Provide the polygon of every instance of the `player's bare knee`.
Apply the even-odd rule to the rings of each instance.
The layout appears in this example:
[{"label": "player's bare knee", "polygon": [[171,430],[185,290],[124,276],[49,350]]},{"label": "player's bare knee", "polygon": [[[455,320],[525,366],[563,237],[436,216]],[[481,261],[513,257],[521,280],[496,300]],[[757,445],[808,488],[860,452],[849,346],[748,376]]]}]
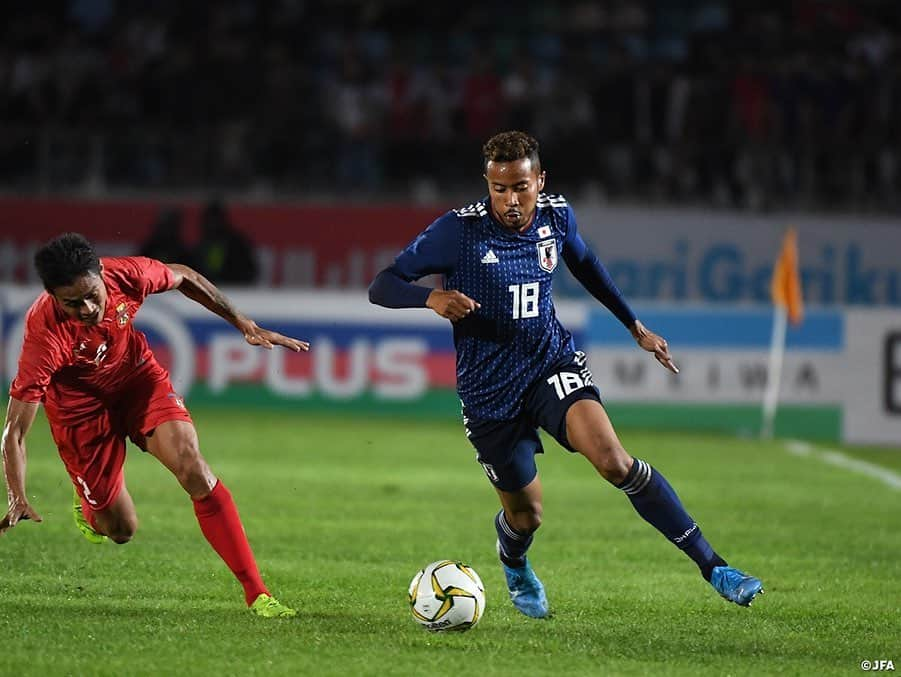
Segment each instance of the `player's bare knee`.
[{"label": "player's bare knee", "polygon": [[526,514],[526,519],[527,531],[532,532],[536,531],[541,525],[542,521],[542,514],[540,510],[530,512]]},{"label": "player's bare knee", "polygon": [[619,443],[614,444],[604,443],[597,446],[590,455],[586,454],[601,476],[612,484],[620,484],[626,477],[631,467],[632,460]]},{"label": "player's bare knee", "polygon": [[121,532],[114,532],[109,535],[110,540],[117,544],[124,544],[129,542],[133,538],[133,533]]},{"label": "player's bare knee", "polygon": [[115,544],[124,544],[131,541],[137,529],[137,518],[127,518],[118,520],[109,528],[107,535]]},{"label": "player's bare knee", "polygon": [[512,519],[513,524],[510,525],[517,531],[524,533],[531,533],[537,530],[541,526],[542,520],[542,509],[541,505],[531,505],[528,509],[517,511],[513,514]]},{"label": "player's bare knee", "polygon": [[209,494],[214,484],[214,480],[210,481],[211,474],[205,462],[201,460],[195,462],[187,463],[180,467],[177,476],[179,482],[182,486],[192,498],[200,498]]},{"label": "player's bare knee", "polygon": [[174,470],[177,479],[183,488],[194,498],[205,496],[211,491],[215,483],[215,478],[193,439],[187,438],[179,441],[178,457],[178,464]]}]

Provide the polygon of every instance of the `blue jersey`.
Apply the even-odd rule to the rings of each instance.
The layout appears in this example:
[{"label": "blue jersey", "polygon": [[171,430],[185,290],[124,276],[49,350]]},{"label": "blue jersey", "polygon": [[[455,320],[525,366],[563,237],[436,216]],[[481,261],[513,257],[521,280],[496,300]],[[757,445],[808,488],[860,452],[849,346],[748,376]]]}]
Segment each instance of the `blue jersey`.
[{"label": "blue jersey", "polygon": [[[580,280],[582,267],[593,272],[582,283],[615,312],[625,324],[635,319],[595,257],[591,254],[578,234],[574,212],[562,196],[541,193],[537,201],[536,214],[530,226],[522,232],[512,232],[491,217],[487,198],[461,209],[451,210],[436,220],[399,254],[389,271],[408,282],[433,273],[443,275],[445,289],[456,289],[480,304],[480,308],[453,324],[456,353],[457,390],[468,416],[486,420],[509,420],[519,413],[526,390],[556,363],[572,360],[575,352],[572,336],[557,319],[552,296],[553,275],[563,259]],[[597,276],[598,272],[604,280],[598,292]]]}]

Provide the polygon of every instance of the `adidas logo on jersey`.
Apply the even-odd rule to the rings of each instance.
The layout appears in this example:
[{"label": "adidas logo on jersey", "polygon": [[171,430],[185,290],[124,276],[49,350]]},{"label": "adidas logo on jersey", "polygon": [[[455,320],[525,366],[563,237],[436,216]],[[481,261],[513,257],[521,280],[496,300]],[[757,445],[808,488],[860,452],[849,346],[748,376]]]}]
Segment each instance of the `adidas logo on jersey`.
[{"label": "adidas logo on jersey", "polygon": [[485,256],[481,257],[481,263],[486,264],[490,264],[499,263],[499,259],[493,251],[493,250],[489,249]]}]

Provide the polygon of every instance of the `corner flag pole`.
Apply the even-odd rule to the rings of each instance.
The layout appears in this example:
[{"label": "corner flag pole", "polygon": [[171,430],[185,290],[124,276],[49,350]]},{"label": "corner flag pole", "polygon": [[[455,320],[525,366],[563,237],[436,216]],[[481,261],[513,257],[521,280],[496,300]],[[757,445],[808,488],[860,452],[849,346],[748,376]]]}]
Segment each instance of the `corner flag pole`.
[{"label": "corner flag pole", "polygon": [[786,335],[787,315],[785,307],[778,305],[774,305],[772,332],[768,363],[766,389],[764,395],[761,437],[770,440],[773,436],[774,421],[778,403]]},{"label": "corner flag pole", "polygon": [[769,439],[773,437],[775,417],[778,405],[786,338],[787,320],[799,325],[803,317],[803,301],[798,263],[797,236],[794,228],[788,228],[784,236],[781,250],[774,269],[771,287],[771,293],[774,306],[773,322],[767,374],[767,383],[762,406],[762,418],[761,437]]}]

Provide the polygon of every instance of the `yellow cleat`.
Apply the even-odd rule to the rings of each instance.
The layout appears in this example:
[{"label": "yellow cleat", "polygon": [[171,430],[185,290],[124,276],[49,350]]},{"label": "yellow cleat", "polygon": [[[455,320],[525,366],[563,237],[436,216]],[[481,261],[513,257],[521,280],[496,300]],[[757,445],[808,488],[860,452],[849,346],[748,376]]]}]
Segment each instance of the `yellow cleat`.
[{"label": "yellow cleat", "polygon": [[84,516],[80,498],[77,492],[73,488],[73,505],[72,507],[74,520],[77,527],[88,541],[93,544],[101,544],[108,540],[107,536],[99,533],[93,529]]},{"label": "yellow cleat", "polygon": [[264,593],[259,595],[250,607],[251,612],[258,616],[267,618],[290,617],[295,617],[297,612],[293,609],[284,605],[273,597]]}]

